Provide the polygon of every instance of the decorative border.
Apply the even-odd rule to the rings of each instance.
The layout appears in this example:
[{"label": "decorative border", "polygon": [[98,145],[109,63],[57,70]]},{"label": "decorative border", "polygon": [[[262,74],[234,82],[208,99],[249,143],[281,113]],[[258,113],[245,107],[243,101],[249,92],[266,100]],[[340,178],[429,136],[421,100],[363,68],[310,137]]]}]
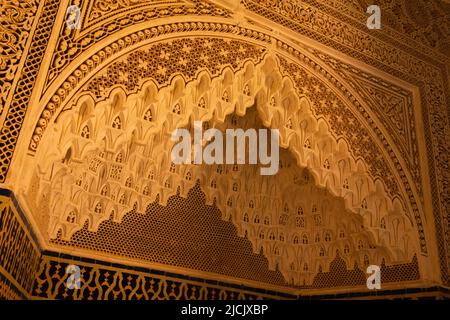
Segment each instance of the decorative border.
[{"label": "decorative border", "polygon": [[[292,288],[293,292],[289,293],[257,288],[244,285],[206,279],[141,267],[137,267],[50,251],[42,251],[38,249],[37,254],[36,268],[27,268],[33,275],[33,286],[28,292],[13,285],[9,278],[0,273],[0,299],[89,299],[95,292],[99,293],[99,284],[103,293],[109,292],[108,298],[132,298],[151,299],[149,298],[170,299],[178,298],[185,299],[300,299],[320,299],[374,297],[395,297],[408,296],[412,294],[425,294],[434,297],[441,295],[448,295],[448,289],[438,287],[426,288],[414,287],[418,278],[413,274],[411,279],[403,280],[410,283],[411,288],[398,290],[368,291],[359,291],[346,293],[328,294],[310,294],[304,295],[303,292],[317,291],[317,288]],[[21,220],[23,225],[21,230],[27,230],[29,236],[27,241],[35,243],[36,238],[19,205],[12,191],[5,189],[0,189],[0,197],[6,197],[11,204],[16,218]],[[67,290],[64,284],[68,276],[65,271],[68,264],[78,265],[82,271],[82,289],[78,290]],[[410,268],[417,271],[417,260],[415,257],[411,263],[395,266],[382,266],[382,270],[394,272],[391,277],[404,268]],[[388,276],[385,282],[389,283],[394,280]],[[329,275],[335,277],[330,273],[321,273],[322,277]],[[335,260],[335,264],[340,262],[338,256]],[[149,289],[145,294],[141,291],[145,289]],[[96,298],[104,299],[104,295]],[[10,252],[17,253],[18,249]],[[38,244],[33,244],[38,248]]]},{"label": "decorative border", "polygon": [[80,32],[68,32],[64,24],[61,28],[59,36],[47,75],[44,86],[45,90],[49,88],[63,70],[84,51],[95,45],[98,42],[136,23],[149,22],[159,19],[172,17],[193,16],[218,16],[224,18],[231,18],[231,13],[214,5],[207,0],[190,0],[177,3],[163,3],[167,6],[161,6],[161,3],[151,3],[140,4],[140,10],[136,11],[136,6],[121,12],[117,11],[112,15],[107,14],[101,18],[101,24],[95,23]]},{"label": "decorative border", "polygon": [[[258,40],[267,43],[271,43],[271,41],[276,41],[278,47],[292,55],[293,54],[307,65],[312,64],[316,68],[320,68],[321,72],[337,84],[338,90],[342,92],[352,104],[354,109],[361,113],[368,121],[368,116],[363,107],[352,94],[341,85],[336,79],[317,64],[301,54],[285,43],[278,41],[263,33],[225,23],[192,22],[190,23],[174,23],[143,30],[134,34],[125,36],[94,54],[77,68],[56,91],[43,111],[34,131],[34,135],[28,149],[34,153],[48,124],[64,103],[68,101],[76,88],[80,87],[79,83],[88,76],[90,72],[100,65],[108,58],[124,49],[124,48],[155,37],[166,34],[207,30],[220,33],[230,33],[239,36],[249,37],[254,40]],[[412,208],[418,229],[420,250],[423,254],[427,254],[426,238],[419,209],[410,185],[397,157],[380,131],[373,122],[367,121],[373,129],[377,136],[387,148],[386,152],[390,155],[391,160],[396,168],[405,187],[408,198]],[[382,175],[378,174],[377,177],[382,179],[392,198],[399,193],[399,186],[396,181],[387,179]]]},{"label": "decorative border", "polygon": [[48,45],[50,36],[58,10],[60,0],[46,0],[34,34],[30,47],[27,53],[27,57],[24,65],[10,105],[0,132],[0,182],[4,182],[8,172],[27,110],[29,109],[30,99],[45,52]]}]

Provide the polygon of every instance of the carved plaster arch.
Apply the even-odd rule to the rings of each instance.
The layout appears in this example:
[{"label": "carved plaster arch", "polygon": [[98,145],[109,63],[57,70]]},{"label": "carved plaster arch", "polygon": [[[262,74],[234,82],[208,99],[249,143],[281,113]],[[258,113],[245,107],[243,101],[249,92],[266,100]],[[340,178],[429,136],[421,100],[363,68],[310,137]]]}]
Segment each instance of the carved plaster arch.
[{"label": "carved plaster arch", "polygon": [[[199,180],[210,204],[215,201],[225,220],[234,222],[240,234],[251,239],[255,253],[262,248],[269,260],[269,264],[274,270],[279,262],[274,245],[266,242],[267,238],[280,236],[280,230],[242,225],[246,211],[233,209],[233,204],[242,208],[250,202],[233,194],[234,184],[222,184],[220,189],[229,192],[224,194],[212,187],[211,175],[189,166],[172,169],[170,162],[171,145],[166,136],[175,128],[186,127],[194,120],[208,121],[222,128],[227,116],[233,113],[244,117],[248,109],[254,105],[264,126],[280,129],[282,146],[294,154],[296,166],[309,169],[303,178],[296,178],[304,181],[310,175],[317,186],[326,188],[345,202],[345,208],[361,217],[352,224],[362,224],[370,230],[361,238],[353,238],[352,251],[361,242],[383,250],[371,255],[371,260],[406,261],[415,253],[414,244],[406,244],[390,230],[392,225],[385,221],[401,221],[403,228],[401,236],[406,238],[412,229],[400,201],[390,199],[380,181],[373,181],[362,160],[355,161],[345,142],[333,138],[325,121],[315,119],[311,112],[311,105],[308,97],[298,95],[291,80],[278,71],[277,56],[267,55],[262,62],[246,61],[238,72],[226,66],[215,79],[206,71],[200,72],[195,80],[188,82],[181,76],[172,77],[171,85],[159,89],[153,81],[147,81],[137,93],[128,94],[123,88],[114,88],[107,99],[97,102],[89,95],[81,96],[72,110],[61,113],[51,133],[44,138],[48,141],[56,141],[56,144],[44,143],[36,155],[40,163],[36,175],[40,191],[45,193],[48,186],[55,191],[50,197],[50,208],[64,208],[62,215],[60,210],[51,210],[48,231],[51,239],[60,235],[67,239],[87,222],[89,230],[95,231],[101,222],[112,217],[118,223],[133,206],[142,213],[146,206],[157,198],[163,204],[178,191],[184,196]],[[282,251],[287,257],[280,267],[286,279],[294,279],[295,284],[310,283],[316,270],[328,268],[328,263],[310,263],[321,249],[307,247],[305,252],[290,248]],[[62,189],[73,185],[73,181],[61,182],[58,177],[70,175],[70,170],[80,170],[79,166],[69,164],[86,162],[88,158],[91,178],[85,173],[75,191],[66,192]],[[276,216],[268,217],[269,223],[265,223],[266,216],[258,218],[267,226],[282,217],[286,205],[274,201]],[[294,243],[296,236],[304,243],[311,241],[314,235],[299,231],[298,235],[283,235],[286,241]],[[360,247],[357,254],[347,261],[348,266],[357,261],[362,264],[364,248]],[[126,162],[128,175],[118,178],[113,175]],[[336,246],[327,248],[327,262],[336,250],[344,251],[344,246]],[[104,154],[113,163],[108,170],[102,170]],[[119,181],[115,186],[107,182],[108,176]],[[142,164],[142,156],[153,159],[151,163]],[[337,238],[338,229],[330,232],[330,237]],[[73,211],[73,202],[84,206]],[[90,195],[81,202],[83,192]],[[149,179],[152,174],[163,180]],[[355,225],[353,233],[358,233],[359,226]],[[255,220],[256,216],[249,213],[249,219]],[[141,157],[134,153],[141,148]],[[380,228],[383,217],[386,225]],[[146,187],[151,190],[146,196]],[[296,208],[287,208],[292,212]]]},{"label": "carved plaster arch", "polygon": [[[68,99],[72,96],[72,101],[76,98],[69,93],[76,87],[81,88],[79,82],[95,67],[99,65],[112,54],[119,51],[127,44],[137,43],[143,41],[147,38],[157,37],[161,35],[164,37],[171,32],[187,32],[194,33],[201,29],[209,28],[215,31],[224,32],[228,35],[232,33],[234,38],[236,33],[240,37],[244,37],[248,41],[256,43],[264,43],[266,47],[271,40],[276,44],[277,50],[287,51],[289,54],[299,56],[299,52],[286,45],[285,43],[273,39],[260,31],[254,31],[244,28],[222,23],[193,23],[168,24],[163,27],[153,28],[148,29],[140,33],[135,34],[131,37],[124,37],[111,45],[101,50],[90,59],[86,60],[76,71],[72,73],[52,97],[50,89],[42,101],[46,106],[35,130],[35,134],[30,145],[30,151],[35,150],[39,141],[47,126],[48,121],[61,105],[67,105]],[[407,198],[409,201],[404,201],[403,205],[409,208],[405,212],[412,211],[417,226],[420,239],[420,245],[422,254],[426,252],[426,245],[424,231],[422,226],[421,211],[421,207],[416,202],[414,195],[394,152],[389,148],[389,144],[383,140],[383,145],[387,146],[389,155],[394,158],[386,162],[395,161],[392,165],[401,172],[401,178],[396,178],[393,176],[384,179],[385,186],[389,186],[391,198],[397,196],[401,199]],[[313,61],[305,58],[305,62],[315,68],[319,67],[320,72],[330,78],[329,74]],[[378,176],[385,174],[391,170],[388,165],[384,170],[378,170]],[[400,189],[397,181],[401,180],[405,185],[407,191],[401,191],[403,185]],[[332,83],[342,89],[344,86],[331,77]],[[354,100],[350,92],[343,92],[346,96],[345,99],[349,97]],[[361,104],[356,103],[357,108],[361,108]],[[375,125],[374,131],[380,134]],[[95,70],[102,70],[97,67]],[[267,51],[263,48],[262,52]],[[399,196],[401,192],[403,196]]]},{"label": "carved plaster arch", "polygon": [[[77,84],[80,77],[85,76],[87,72],[110,56],[111,54],[119,51],[125,46],[129,44],[133,44],[148,38],[168,34],[172,32],[195,32],[198,30],[213,30],[246,37],[249,40],[253,41],[255,40],[266,44],[270,42],[271,38],[256,28],[257,31],[251,29],[239,27],[222,23],[209,22],[196,22],[188,23],[168,24],[146,29],[128,36],[123,37],[111,45],[99,51],[84,63],[73,73],[68,77],[61,87],[57,90],[57,94],[51,96],[53,90],[47,90],[50,95],[44,95],[52,100],[48,101],[44,96],[43,103],[48,103],[36,129],[36,136],[32,139],[39,138],[45,128],[45,124],[48,117],[52,115],[59,104],[61,104],[66,97],[67,90]],[[29,148],[34,151],[33,142]],[[71,69],[78,64],[72,63]],[[60,80],[64,81],[64,77]]]},{"label": "carved plaster arch", "polygon": [[[64,96],[60,97],[53,96],[55,97],[52,98],[52,102],[49,103],[47,110],[45,110],[43,114],[44,116],[39,122],[39,123],[43,123],[43,121],[45,122],[44,118],[48,116],[46,115],[50,115],[55,111],[53,111],[56,105],[54,104],[58,101],[60,101],[61,102],[57,102],[60,103],[62,102],[60,100],[64,98]],[[45,130],[45,125],[44,127],[40,128],[37,129],[37,132],[43,132],[44,128]],[[63,87],[63,88],[67,88],[67,84],[69,87],[70,85],[65,83]],[[61,92],[62,88],[61,89],[57,91],[60,92]],[[417,220],[417,214],[415,214],[416,218]],[[256,35],[259,36],[261,38],[262,36],[260,35]],[[54,107],[49,107],[52,105]],[[392,197],[392,192],[391,195]]]}]

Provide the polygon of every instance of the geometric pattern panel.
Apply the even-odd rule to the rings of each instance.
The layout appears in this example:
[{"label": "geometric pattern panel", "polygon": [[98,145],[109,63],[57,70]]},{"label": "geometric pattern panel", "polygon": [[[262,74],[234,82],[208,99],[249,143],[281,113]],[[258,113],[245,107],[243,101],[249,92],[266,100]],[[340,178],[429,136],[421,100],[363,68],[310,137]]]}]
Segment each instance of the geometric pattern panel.
[{"label": "geometric pattern panel", "polygon": [[[152,149],[164,162],[157,161],[140,173],[127,172],[127,166],[123,167],[121,182],[126,187],[116,190],[114,181],[89,182],[93,173],[85,168],[91,161],[87,160],[81,167],[75,163],[64,177],[75,175],[62,184],[56,180],[50,188],[55,191],[61,186],[77,185],[71,190],[76,196],[83,187],[82,195],[63,199],[54,194],[46,197],[57,211],[51,211],[51,238],[55,238],[59,227],[62,232],[51,243],[77,248],[82,248],[142,260],[195,269],[274,284],[284,284],[284,280],[279,283],[265,276],[261,278],[254,268],[244,270],[246,257],[233,257],[233,249],[240,253],[240,247],[228,241],[210,242],[219,237],[235,237],[234,228],[216,229],[217,222],[210,223],[210,207],[204,205],[204,195],[197,197],[188,196],[188,201],[177,196],[168,203],[168,209],[158,204],[162,196],[174,194],[179,184],[184,196],[199,177],[203,182],[200,187],[207,193],[207,203],[215,203],[220,210],[215,214],[237,226],[237,235],[248,238],[253,246],[253,252],[262,253],[269,259],[269,270],[280,270],[285,279],[289,279],[291,285],[310,284],[320,265],[327,267],[333,258],[337,248],[341,249],[349,266],[356,262],[362,265],[380,263],[385,258],[390,264],[411,259],[413,249],[409,234],[410,229],[400,211],[377,213],[366,208],[355,214],[344,208],[344,204],[323,189],[315,187],[314,180],[310,174],[297,166],[288,151],[283,150],[280,159],[280,170],[277,176],[263,180],[251,166],[196,166],[197,169],[172,166],[168,157],[161,158],[163,151],[170,150],[170,146],[161,148],[153,143]],[[245,118],[229,117],[223,127],[263,128],[256,109],[250,107]],[[222,263],[212,263],[205,257],[222,251],[229,251]],[[201,228],[200,237],[192,233],[196,229],[179,229],[186,224]],[[150,181],[143,183],[140,179],[147,176],[167,187],[162,189]],[[153,199],[158,194],[158,201],[148,206],[146,198]],[[119,208],[107,207],[118,200],[123,204]],[[382,205],[375,196],[366,199],[369,204],[373,201]],[[117,214],[117,210],[127,206],[127,212]],[[85,221],[89,215],[89,223],[80,231]],[[136,208],[130,213],[133,203],[137,198]],[[80,203],[91,203],[91,206],[80,206]],[[201,244],[210,243],[209,247],[197,246]],[[274,186],[260,189],[255,186]],[[84,184],[96,186],[94,190]]]},{"label": "geometric pattern panel", "polygon": [[39,263],[40,257],[40,251],[33,234],[29,230],[29,225],[14,204],[16,198],[10,198],[11,194],[8,190],[0,189],[0,297],[9,298],[23,298],[27,297],[31,290],[34,281],[35,271]]},{"label": "geometric pattern panel", "polygon": [[[285,0],[238,0],[231,3],[220,0],[69,0],[62,2],[55,0],[3,0],[0,10],[0,181],[25,197],[43,241],[53,249],[108,255],[132,259],[140,263],[152,262],[230,277],[270,284],[286,290],[310,290],[365,286],[367,264],[381,265],[383,283],[415,282],[449,284],[450,239],[448,230],[450,213],[449,120],[450,5],[447,0],[381,0],[383,30],[366,30],[366,10],[371,0]],[[110,197],[109,188],[82,190],[86,180],[71,181],[72,175],[63,171],[103,158],[105,166],[114,165],[111,150],[104,156],[96,150],[84,158],[73,158],[70,149],[65,158],[48,156],[66,180],[59,179],[51,188],[60,183],[62,188],[81,191],[81,208],[60,210],[57,203],[47,190],[53,171],[39,172],[41,159],[47,157],[46,149],[36,150],[43,137],[47,144],[53,123],[58,123],[77,108],[74,98],[88,90],[98,107],[116,85],[128,95],[141,97],[140,89],[145,81],[153,80],[158,92],[167,92],[174,74],[179,76],[182,89],[190,88],[183,101],[193,96],[191,89],[205,70],[210,72],[209,83],[217,83],[224,68],[230,67],[234,82],[236,73],[252,85],[271,78],[262,73],[247,78],[244,61],[259,71],[264,63],[256,65],[272,55],[278,58],[276,68],[268,71],[287,78],[296,95],[308,98],[313,124],[328,125],[323,141],[331,138],[333,157],[341,140],[349,143],[343,153],[359,161],[370,183],[384,184],[382,206],[377,198],[358,194],[353,182],[344,174],[336,175],[339,162],[327,157],[311,158],[324,175],[312,181],[310,190],[313,195],[324,180],[338,202],[355,197],[352,208],[332,206],[327,215],[346,226],[337,229],[321,222],[314,226],[330,230],[302,230],[302,220],[315,216],[311,207],[304,216],[295,201],[281,201],[274,212],[274,220],[254,218],[260,207],[249,206],[253,191],[243,193],[239,184],[227,191],[214,178],[214,172],[201,182],[196,174],[183,191],[184,168],[173,172],[166,159],[155,164],[155,168],[163,168],[161,181],[151,185],[171,190],[163,195],[153,192],[150,198],[141,182],[148,183],[151,175],[121,164],[133,177],[124,177],[114,186],[146,200],[138,204],[122,192]],[[63,259],[53,255],[42,258],[38,241],[12,193],[0,191],[0,299],[28,298],[34,284],[37,298],[87,299],[254,298],[281,297],[277,294],[203,285],[201,281],[123,266],[81,261],[79,256]],[[64,290],[65,267],[76,259],[82,268],[84,288],[77,291]],[[68,30],[63,17],[66,7],[75,4],[82,9],[81,30]],[[88,142],[91,132],[86,120],[73,131],[74,140]],[[262,98],[254,95],[254,86],[240,88],[237,97],[254,100],[259,112]],[[279,263],[279,248],[294,249],[297,262]],[[285,243],[282,218],[289,215],[289,227],[300,234]],[[316,148],[323,139],[307,139],[298,144],[301,152]],[[292,134],[292,120],[288,116],[277,119],[280,130]],[[234,106],[236,99],[228,90],[213,96]],[[348,231],[343,217],[356,217],[358,232]],[[361,233],[371,234],[369,245],[359,247],[357,236]],[[206,106],[204,98],[194,97],[192,106],[197,110]],[[145,112],[143,119],[148,121],[155,106],[159,108],[164,100],[159,100]],[[87,214],[98,218],[94,225],[75,218]],[[334,241],[352,243],[349,251],[333,246]],[[123,145],[131,150],[138,145],[132,136]],[[120,215],[111,214],[107,203],[120,207]],[[316,49],[316,42],[330,49],[330,56]],[[259,182],[234,173],[249,186]],[[385,192],[390,193],[389,209],[384,208]],[[241,201],[226,201],[232,191]],[[21,169],[31,167],[21,183]],[[174,104],[172,113],[177,114],[180,104]],[[40,260],[38,280],[33,277]],[[87,196],[103,202],[86,202]],[[307,41],[295,40],[296,32]],[[267,101],[273,108],[279,100]],[[139,100],[134,107],[142,112]],[[180,179],[174,183],[166,175]],[[305,254],[304,247],[315,249]],[[129,112],[131,103],[122,108]],[[314,129],[315,138],[322,132]],[[378,252],[386,249],[386,257]]]},{"label": "geometric pattern panel", "polygon": [[[33,298],[48,299],[81,300],[197,300],[249,300],[273,298],[279,299],[296,298],[292,295],[273,292],[268,290],[254,289],[238,285],[234,286],[215,281],[210,281],[189,277],[180,277],[174,274],[164,272],[160,273],[151,270],[139,268],[130,268],[108,264],[104,264],[100,261],[85,262],[75,257],[70,260],[44,255],[41,262],[32,294]],[[80,267],[80,289],[70,290],[66,285],[68,277],[66,270],[71,263]]]}]

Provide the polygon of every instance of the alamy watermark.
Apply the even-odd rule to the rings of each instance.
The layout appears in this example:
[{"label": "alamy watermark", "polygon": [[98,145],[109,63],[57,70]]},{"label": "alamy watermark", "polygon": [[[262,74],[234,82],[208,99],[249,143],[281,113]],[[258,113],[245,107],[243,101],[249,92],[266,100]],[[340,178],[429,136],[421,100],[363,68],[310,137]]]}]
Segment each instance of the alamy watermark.
[{"label": "alamy watermark", "polygon": [[371,15],[367,18],[367,27],[372,30],[373,29],[381,29],[381,10],[379,6],[377,5],[370,5],[367,9],[367,13]]},{"label": "alamy watermark", "polygon": [[[171,158],[174,164],[220,164],[246,164],[247,149],[248,151],[248,164],[257,164],[259,159],[260,164],[269,166],[260,168],[260,175],[275,175],[279,169],[279,131],[276,129],[248,129],[245,131],[242,129],[227,129],[224,136],[220,130],[213,128],[207,130],[203,133],[202,121],[194,121],[194,136],[192,140],[190,131],[186,129],[177,129],[172,132],[172,140],[177,142],[172,149]],[[208,142],[203,150],[204,141]],[[248,141],[248,149],[246,147],[246,141]]]},{"label": "alamy watermark", "polygon": [[371,290],[377,289],[381,289],[381,270],[379,266],[375,265],[369,265],[367,268],[366,273],[370,274],[370,275],[367,280],[366,284],[368,289]]},{"label": "alamy watermark", "polygon": [[66,274],[68,274],[69,275],[66,281],[66,287],[71,290],[78,289],[80,289],[81,285],[81,272],[79,266],[75,265],[68,265],[66,269]]},{"label": "alamy watermark", "polygon": [[80,8],[76,5],[72,5],[67,8],[67,13],[66,11],[67,16],[66,23],[67,27],[72,30],[75,29],[80,29],[81,25],[81,12]]}]

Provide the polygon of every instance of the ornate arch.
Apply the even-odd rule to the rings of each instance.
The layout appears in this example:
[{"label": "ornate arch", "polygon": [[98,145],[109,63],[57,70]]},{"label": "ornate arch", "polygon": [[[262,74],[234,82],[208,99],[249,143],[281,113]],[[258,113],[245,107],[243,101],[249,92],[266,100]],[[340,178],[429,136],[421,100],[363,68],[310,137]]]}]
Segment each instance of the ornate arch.
[{"label": "ornate arch", "polygon": [[[74,91],[70,88],[74,86],[81,87],[80,84],[87,85],[82,81],[79,85],[76,76],[81,79],[86,78],[85,73],[91,69],[88,65],[95,66],[94,61],[99,61],[104,60],[101,57],[106,55],[105,52],[112,52],[107,48],[104,50],[100,50],[98,54],[93,56],[92,60],[89,59],[79,67],[79,69],[69,76],[63,84],[50,99],[50,95],[46,95],[50,101],[46,104],[46,108],[42,113],[35,130],[35,134],[30,145],[30,150],[36,149],[42,135],[46,128],[48,120],[57,110],[61,110],[60,105],[63,101],[69,102],[68,98],[72,97]],[[376,169],[372,168],[371,171],[372,175],[380,178],[384,177],[383,181],[389,191],[391,198],[399,195],[401,187],[399,187],[398,183],[394,183],[395,177],[386,176],[386,173],[391,171],[388,167],[394,165],[402,171],[394,152],[384,140],[382,143],[387,147],[387,151],[394,159],[394,163],[385,165]],[[346,91],[345,87],[334,79],[332,75],[326,72],[323,68],[321,74],[325,74],[327,78],[339,88],[344,91],[347,97],[351,97],[351,101],[361,110],[366,110],[361,106],[365,103],[360,103],[352,96],[350,92]],[[410,209],[413,213],[416,220],[417,225],[421,227],[422,223],[420,216],[420,207],[418,207],[412,193],[408,192],[410,196],[404,205],[410,205]],[[303,56],[304,62],[316,68],[320,68],[317,63],[295,50],[291,49],[282,43],[278,42],[278,46],[282,49],[286,49],[291,53]],[[93,91],[98,96],[100,95],[99,88],[99,81],[103,81],[98,77],[89,84],[89,89]],[[252,32],[250,37],[261,39],[265,42],[269,41],[269,37],[259,33]],[[423,230],[419,228],[419,232],[422,245],[422,252],[426,251],[424,244],[424,238]],[[200,27],[204,28],[203,24],[197,25],[192,23],[191,25],[184,25],[185,28],[194,29]],[[376,125],[372,121],[372,126],[379,137],[382,136],[381,132],[377,129]],[[171,25],[177,32],[183,29],[183,25]],[[408,183],[406,177],[401,179],[406,183],[407,191],[411,188]],[[372,155],[372,159],[375,160],[376,149],[373,149],[373,152],[367,153]],[[367,150],[359,151],[358,156],[363,157]],[[231,26],[223,25],[218,25],[227,31]],[[214,24],[210,27],[216,30],[220,28]],[[137,91],[136,85],[130,84],[134,87],[132,91]],[[337,135],[342,135],[342,129],[339,129]],[[158,86],[165,85],[161,81],[159,81]],[[170,28],[160,29],[160,31],[170,30]],[[282,59],[287,67],[287,60]],[[241,29],[241,33],[248,33]],[[152,32],[156,32],[156,27]],[[262,52],[266,50],[261,48]],[[122,43],[119,39],[118,43]]]},{"label": "ornate arch", "polygon": [[[284,59],[254,48],[255,58],[244,59],[239,65],[227,64],[216,72],[200,69],[188,81],[182,73],[169,78],[164,86],[150,77],[144,77],[132,87],[117,80],[125,71],[123,59],[115,62],[85,85],[86,92],[79,92],[75,105],[59,114],[51,132],[45,138],[58,144],[43,142],[36,155],[39,165],[30,190],[40,189],[50,200],[49,206],[42,209],[50,212],[48,231],[50,239],[60,238],[67,240],[87,223],[88,230],[96,231],[101,222],[111,218],[118,223],[132,209],[145,213],[145,208],[157,199],[163,205],[178,192],[184,197],[198,182],[206,195],[207,204],[214,204],[221,210],[224,220],[233,222],[238,229],[238,234],[249,238],[255,253],[264,252],[272,269],[279,268],[285,277],[297,285],[311,283],[318,270],[326,270],[337,251],[346,252],[344,243],[352,243],[345,259],[349,267],[355,263],[362,265],[371,260],[395,262],[409,261],[416,251],[414,242],[411,238],[412,224],[406,215],[402,201],[390,197],[381,181],[372,178],[363,159],[355,159],[344,139],[336,139],[330,131],[326,120],[315,118],[309,97],[299,94],[293,81],[279,71]],[[242,116],[248,127],[256,126],[254,119],[259,118],[262,125],[280,130],[281,145],[293,155],[294,159],[287,155],[281,161],[281,166],[296,166],[291,178],[285,178],[291,188],[307,184],[297,191],[309,194],[310,198],[323,187],[328,198],[339,197],[342,202],[334,200],[334,205],[345,211],[350,226],[341,233],[354,235],[345,241],[338,236],[337,213],[326,212],[326,219],[309,203],[303,208],[311,213],[306,219],[297,214],[301,204],[289,208],[288,203],[295,203],[288,188],[277,182],[275,188],[252,189],[244,182],[254,179],[256,169],[214,168],[189,166],[176,168],[170,164],[171,141],[167,138],[174,129],[189,126],[195,119],[223,129],[234,125],[233,113]],[[327,252],[315,246],[308,246],[314,235],[301,229],[305,219],[317,226],[323,226],[319,218],[327,221],[326,229],[319,232],[327,243],[334,239],[333,244],[327,244]],[[244,50],[246,44],[233,40],[212,39],[192,38],[196,45]],[[131,61],[145,57],[145,48],[131,54]],[[80,212],[76,219],[70,219],[66,212]],[[175,42],[186,42],[186,39],[172,40],[171,45],[186,48]],[[159,44],[160,56],[165,59],[164,46]],[[270,208],[272,213],[255,212],[265,207]],[[401,228],[385,221],[401,221]],[[105,81],[120,84],[103,88]],[[246,116],[247,109],[254,107],[253,116]],[[269,185],[266,178],[256,185]],[[158,76],[165,76],[160,71],[164,66],[155,71]],[[41,198],[42,194],[30,194],[32,198]],[[318,210],[326,211],[327,203]],[[228,172],[225,179],[221,170]],[[272,199],[273,205],[269,206],[268,199]],[[63,176],[66,181],[60,181],[59,176]],[[46,175],[48,182],[42,180]]]}]

